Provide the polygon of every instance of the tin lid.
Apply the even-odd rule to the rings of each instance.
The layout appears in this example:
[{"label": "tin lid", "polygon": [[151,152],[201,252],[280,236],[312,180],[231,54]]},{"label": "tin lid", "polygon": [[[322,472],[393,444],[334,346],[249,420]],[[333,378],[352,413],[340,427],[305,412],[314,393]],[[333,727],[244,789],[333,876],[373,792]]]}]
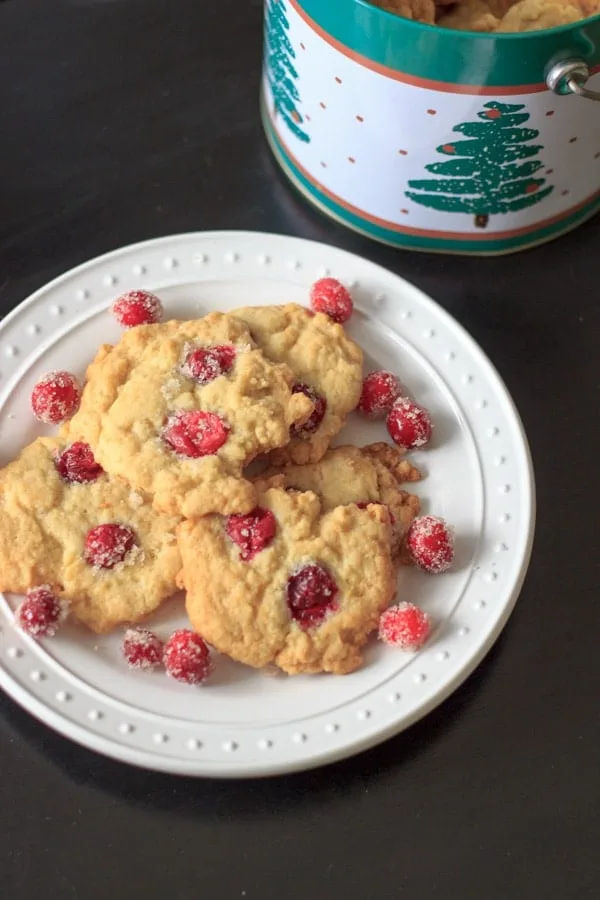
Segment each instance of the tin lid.
[{"label": "tin lid", "polygon": [[433,89],[455,85],[458,93],[467,88],[468,92],[479,93],[478,86],[496,94],[502,93],[501,87],[522,87],[525,92],[546,89],[545,78],[551,66],[562,59],[575,58],[583,60],[592,72],[600,71],[600,14],[583,21],[550,29],[517,34],[502,33],[486,34],[445,29],[408,20],[371,5],[367,0],[336,0],[330,3],[319,0],[287,0],[297,13],[326,40],[343,53],[391,77],[397,76],[398,72],[410,77],[419,85]]}]

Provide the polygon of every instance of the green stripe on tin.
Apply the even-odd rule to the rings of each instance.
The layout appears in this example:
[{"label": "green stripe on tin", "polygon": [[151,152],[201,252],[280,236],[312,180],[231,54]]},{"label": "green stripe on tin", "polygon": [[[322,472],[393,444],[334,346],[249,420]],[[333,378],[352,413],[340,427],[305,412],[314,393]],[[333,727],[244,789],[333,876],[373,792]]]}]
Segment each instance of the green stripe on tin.
[{"label": "green stripe on tin", "polygon": [[[541,31],[518,34],[482,34],[444,29],[407,20],[372,6],[365,0],[296,0],[297,5],[322,29],[353,52],[374,62],[415,77],[450,83],[470,85],[511,86],[543,84],[551,62],[572,57],[584,60],[590,69],[600,64],[600,15],[579,23]],[[590,108],[590,114],[597,114],[598,110]]]},{"label": "green stripe on tin", "polygon": [[571,230],[600,211],[600,197],[595,198],[570,215],[550,225],[543,226],[524,235],[486,240],[443,239],[400,233],[372,223],[351,212],[317,190],[290,158],[271,125],[262,96],[261,98],[262,119],[267,138],[277,160],[296,188],[325,213],[350,228],[376,240],[401,249],[468,255],[489,255],[510,253],[543,243]]}]

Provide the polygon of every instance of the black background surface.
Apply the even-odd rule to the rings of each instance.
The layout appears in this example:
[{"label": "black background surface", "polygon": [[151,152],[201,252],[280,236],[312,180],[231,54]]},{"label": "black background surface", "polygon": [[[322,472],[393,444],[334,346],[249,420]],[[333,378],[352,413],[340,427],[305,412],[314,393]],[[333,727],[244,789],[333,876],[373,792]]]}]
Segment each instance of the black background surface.
[{"label": "black background surface", "polygon": [[320,771],[264,781],[230,783],[195,781],[135,770],[82,750],[35,721],[4,696],[0,697],[0,895],[7,900],[138,898],[246,898],[250,900],[354,900],[400,898],[459,900],[560,900],[600,896],[598,861],[600,775],[598,563],[597,539],[600,294],[600,218],[557,242],[519,256],[486,260],[412,255],[379,247],[337,227],[301,202],[278,173],[263,141],[257,114],[262,14],[258,0],[62,0],[8,0],[0,5],[0,304],[4,314],[35,289],[70,267],[120,245],[173,232],[219,228],[274,231],[325,241],[378,261],[422,287],[464,324],[495,363],[515,398],[529,435],[538,483],[538,528],[531,568],[515,613],[493,651],[466,684],[424,721],[373,751]]}]

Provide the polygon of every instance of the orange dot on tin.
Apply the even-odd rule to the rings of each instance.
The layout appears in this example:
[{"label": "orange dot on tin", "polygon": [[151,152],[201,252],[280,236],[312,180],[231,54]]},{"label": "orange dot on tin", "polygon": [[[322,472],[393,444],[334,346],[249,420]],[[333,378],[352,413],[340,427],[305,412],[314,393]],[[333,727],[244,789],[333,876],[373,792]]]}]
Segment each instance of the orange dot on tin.
[{"label": "orange dot on tin", "polygon": [[365,122],[364,121],[364,117],[359,115],[356,115],[356,120],[361,123]]},{"label": "orange dot on tin", "polygon": [[431,115],[435,115],[437,114],[437,110],[432,109],[428,109],[427,112],[427,114]]},{"label": "orange dot on tin", "polygon": [[300,45],[299,45],[302,50],[306,50],[306,49],[305,45],[301,42],[300,41]]},{"label": "orange dot on tin", "polygon": [[355,158],[349,156],[348,159],[349,162],[353,164],[356,162]]},{"label": "orange dot on tin", "polygon": [[402,208],[400,211],[402,214],[407,215],[409,213],[408,209]]},{"label": "orange dot on tin", "polygon": [[311,118],[309,114],[305,114],[305,117],[306,121],[310,122],[311,120]]},{"label": "orange dot on tin", "polygon": [[577,137],[573,137],[569,139],[569,143],[573,143],[577,141]]},{"label": "orange dot on tin", "polygon": [[405,156],[409,154],[408,153],[406,150],[402,149],[401,149],[398,151],[399,155]]},{"label": "orange dot on tin", "polygon": [[595,152],[594,159],[596,159],[600,158],[600,151],[596,153]]},{"label": "orange dot on tin", "polygon": [[319,104],[322,109],[326,109],[326,106],[321,100],[320,104]]},{"label": "orange dot on tin", "polygon": [[570,193],[569,190],[564,190],[561,192],[561,196],[566,196]]},{"label": "orange dot on tin", "polygon": [[334,80],[339,84],[342,84],[342,79],[336,76]]},{"label": "orange dot on tin", "polygon": [[545,174],[549,175],[553,174],[553,172],[554,170],[550,168],[551,169],[547,169]]},{"label": "orange dot on tin", "polygon": [[455,147],[454,145],[448,144],[444,144],[441,149],[444,153],[449,154],[453,154],[456,152]]},{"label": "orange dot on tin", "polygon": [[298,123],[302,120],[299,114],[296,110],[294,110],[291,115],[291,119],[292,118],[294,122]]},{"label": "orange dot on tin", "polygon": [[538,185],[534,183],[530,183],[526,188],[526,193],[528,194],[532,194],[538,191]]},{"label": "orange dot on tin", "polygon": [[501,116],[501,112],[499,110],[495,109],[491,109],[491,110],[486,111],[484,115],[489,119],[497,119]]},{"label": "orange dot on tin", "polygon": [[321,167],[326,168],[327,168],[327,164],[325,162],[321,161],[320,163]]},{"label": "orange dot on tin", "polygon": [[555,111],[551,110],[547,112],[546,111],[546,116],[549,117],[553,116]]}]

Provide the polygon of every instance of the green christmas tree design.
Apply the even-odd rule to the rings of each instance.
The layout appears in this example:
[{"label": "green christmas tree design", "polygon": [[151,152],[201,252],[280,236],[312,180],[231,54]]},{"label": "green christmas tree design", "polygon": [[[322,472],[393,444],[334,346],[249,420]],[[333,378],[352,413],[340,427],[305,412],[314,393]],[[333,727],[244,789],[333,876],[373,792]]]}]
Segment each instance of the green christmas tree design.
[{"label": "green christmas tree design", "polygon": [[291,131],[303,142],[310,142],[310,137],[301,127],[303,119],[296,107],[301,99],[295,82],[298,78],[298,74],[292,62],[297,56],[288,36],[289,27],[284,0],[267,0],[265,19],[266,72],[274,103],[274,115],[278,113]]},{"label": "green christmas tree design", "polygon": [[475,226],[485,228],[491,215],[519,211],[539,203],[553,191],[553,186],[545,186],[546,179],[533,177],[543,166],[542,161],[530,159],[537,156],[544,146],[528,143],[539,136],[539,130],[519,127],[530,118],[523,104],[507,104],[490,101],[477,114],[481,122],[470,122],[457,125],[452,130],[463,135],[469,140],[460,140],[437,147],[437,152],[453,159],[427,165],[425,169],[440,178],[409,181],[410,190],[405,195],[415,202],[427,207],[444,212],[462,212],[475,215]]}]

